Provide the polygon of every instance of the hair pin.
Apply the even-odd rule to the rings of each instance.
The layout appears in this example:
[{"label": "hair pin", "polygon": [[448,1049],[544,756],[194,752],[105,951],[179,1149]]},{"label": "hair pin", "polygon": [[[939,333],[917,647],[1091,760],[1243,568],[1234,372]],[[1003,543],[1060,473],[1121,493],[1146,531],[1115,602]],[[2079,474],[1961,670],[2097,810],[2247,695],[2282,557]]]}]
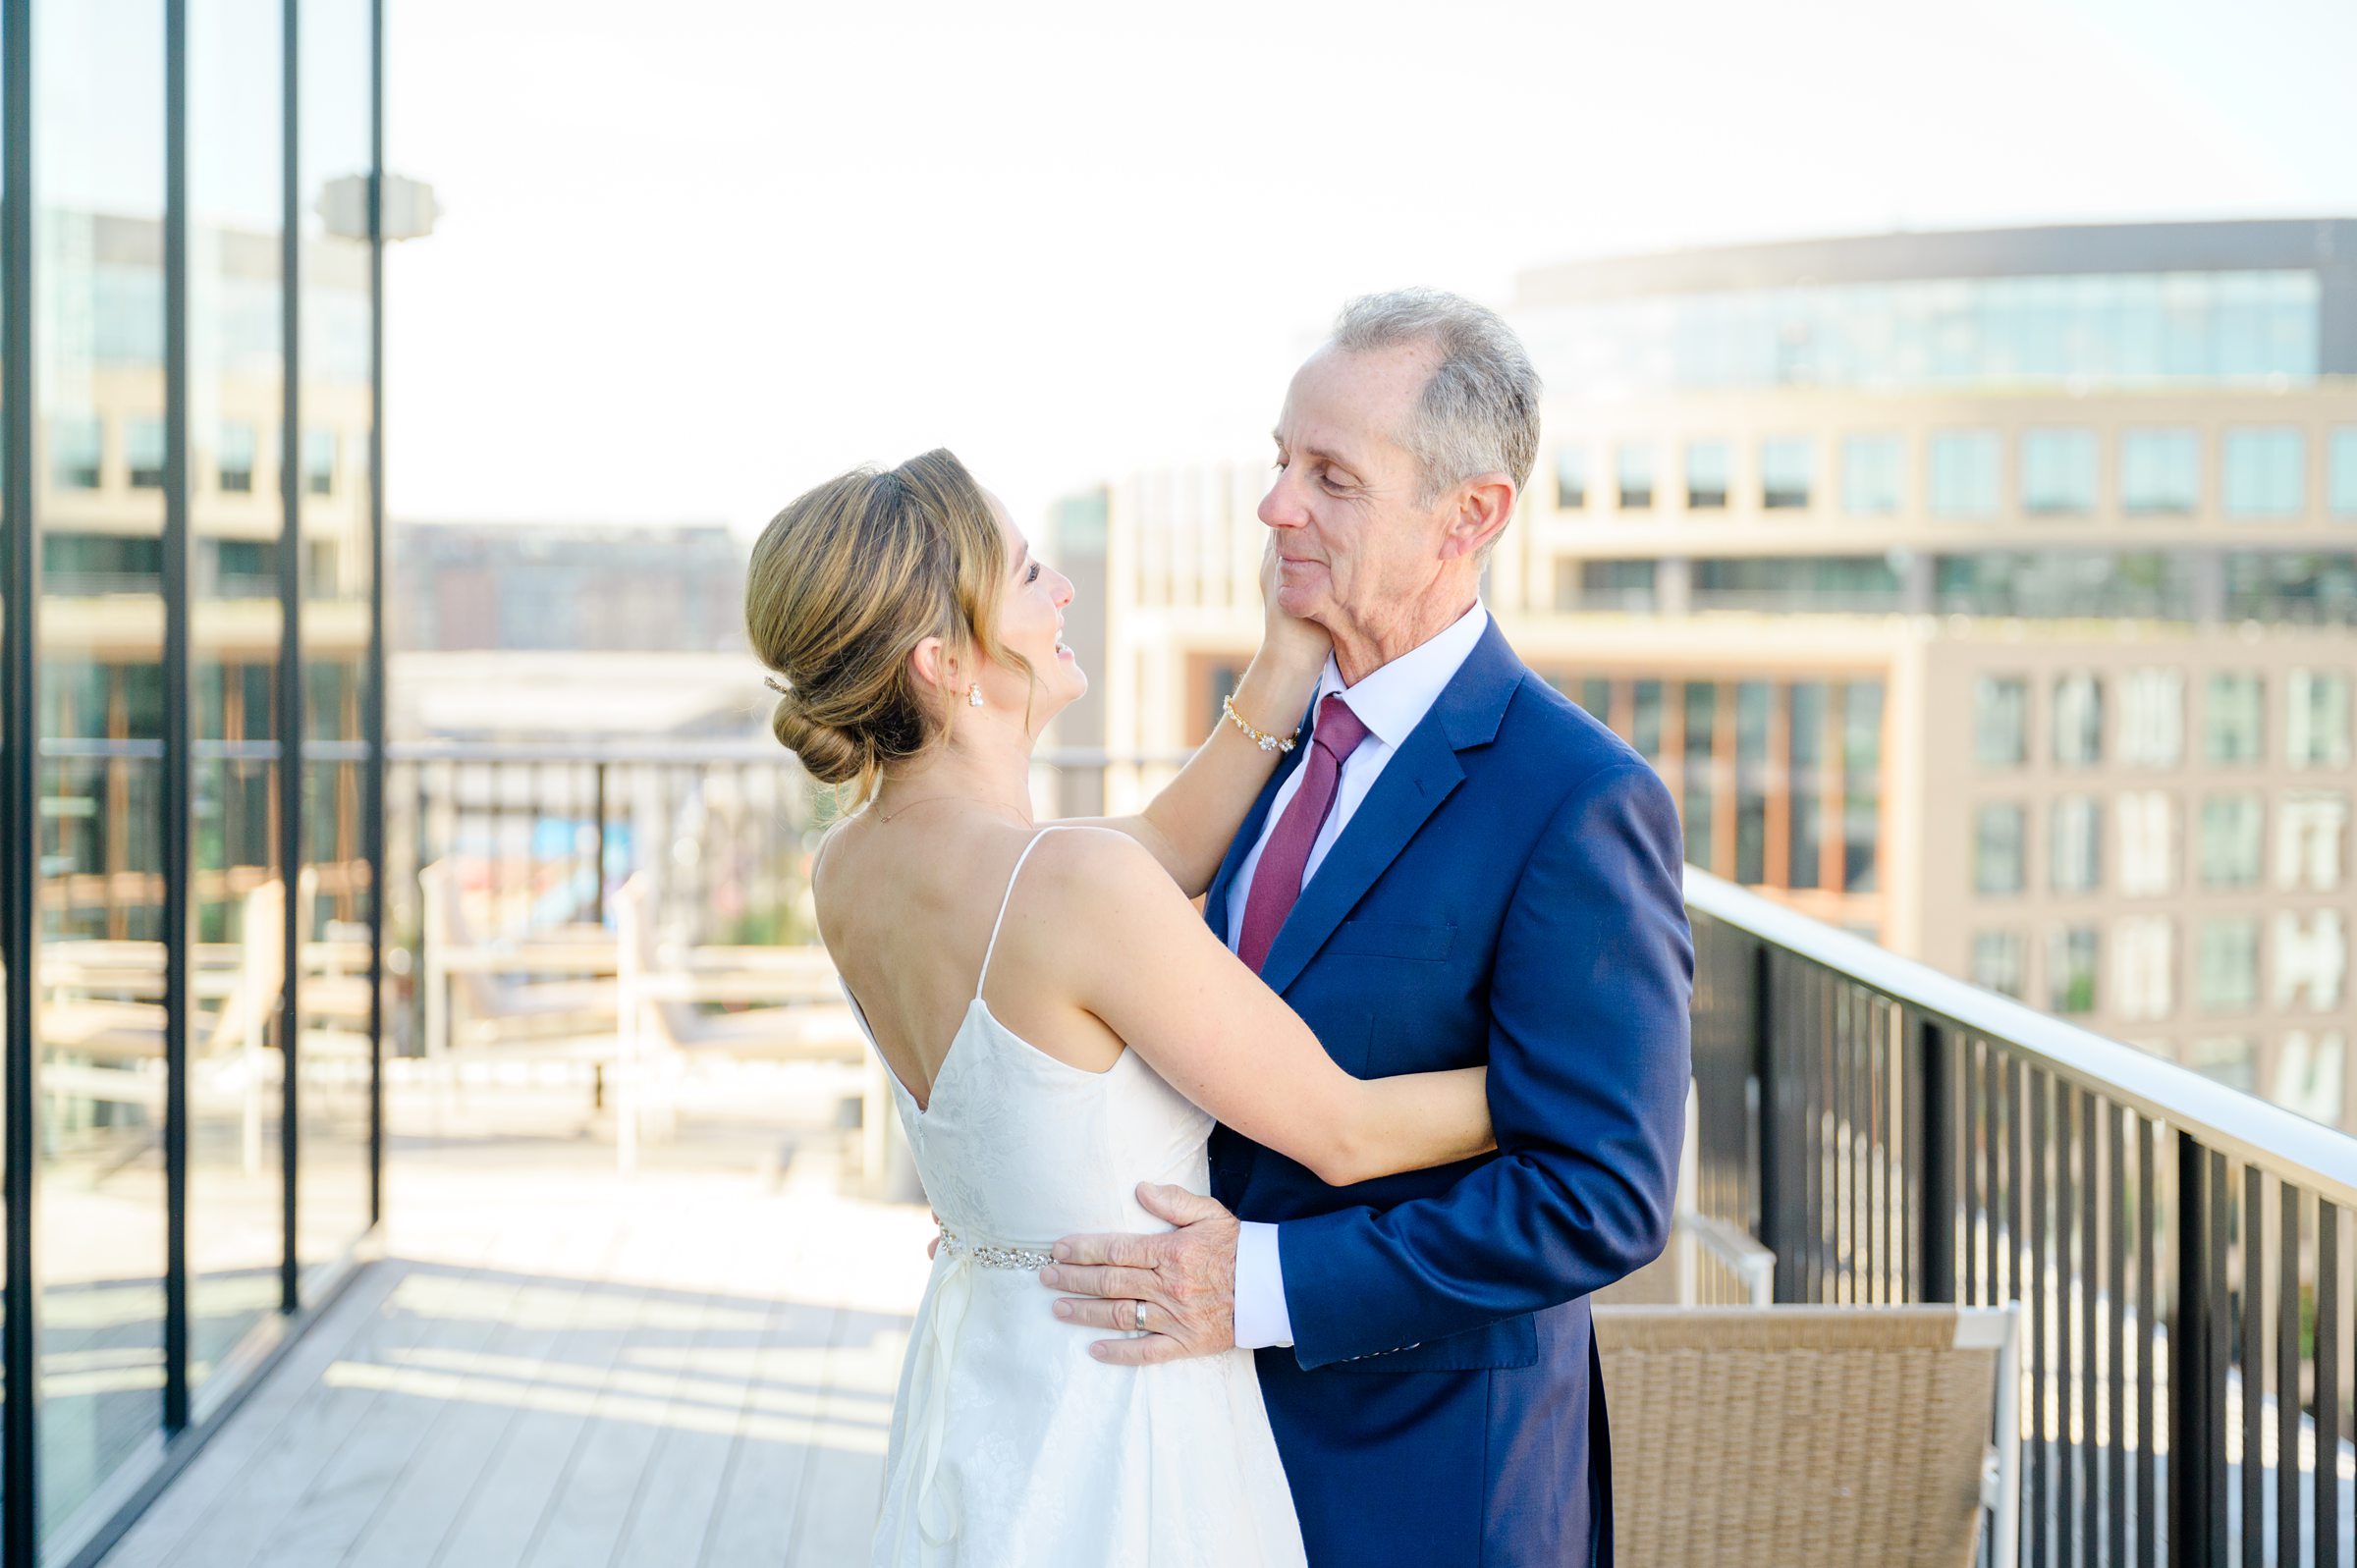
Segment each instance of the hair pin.
[{"label": "hair pin", "polygon": [[772,676],[765,676],[764,681],[770,688],[783,694],[792,694],[792,687],[782,683]]}]

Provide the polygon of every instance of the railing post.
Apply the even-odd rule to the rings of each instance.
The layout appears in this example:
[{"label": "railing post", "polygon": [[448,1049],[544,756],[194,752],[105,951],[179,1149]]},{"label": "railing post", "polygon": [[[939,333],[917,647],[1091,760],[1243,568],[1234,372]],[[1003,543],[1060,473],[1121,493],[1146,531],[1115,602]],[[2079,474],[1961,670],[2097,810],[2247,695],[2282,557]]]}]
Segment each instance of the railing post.
[{"label": "railing post", "polygon": [[1921,1255],[1917,1262],[1920,1301],[1950,1304],[1956,1300],[1956,1156],[1948,1032],[1929,1019],[1916,1021],[1920,1073],[1915,1132],[1920,1162],[1918,1234]]},{"label": "railing post", "polygon": [[1752,1071],[1757,1088],[1757,1125],[1758,1166],[1756,1177],[1759,1239],[1775,1258],[1774,1300],[1793,1301],[1799,1260],[1794,1256],[1791,1227],[1786,1224],[1782,1188],[1782,1136],[1779,1075],[1777,1068],[1772,985],[1773,949],[1767,942],[1751,943]]},{"label": "railing post", "polygon": [[607,840],[607,764],[601,760],[593,768],[593,804],[595,858],[592,881],[593,898],[592,908],[593,922],[602,926],[605,921],[605,887]]},{"label": "railing post", "polygon": [[2212,1563],[2212,1541],[2222,1533],[2222,1520],[2211,1519],[2211,1473],[2222,1470],[2224,1456],[2218,1448],[2217,1412],[2211,1408],[2208,1349],[2212,1333],[2208,1296],[2209,1275],[2222,1266],[2222,1259],[2210,1256],[2208,1237],[2210,1209],[2220,1196],[2209,1189],[2207,1153],[2188,1132],[2176,1133],[2177,1162],[2173,1315],[2168,1325],[2167,1380],[2168,1445],[2166,1466],[2169,1562],[2179,1568]]}]

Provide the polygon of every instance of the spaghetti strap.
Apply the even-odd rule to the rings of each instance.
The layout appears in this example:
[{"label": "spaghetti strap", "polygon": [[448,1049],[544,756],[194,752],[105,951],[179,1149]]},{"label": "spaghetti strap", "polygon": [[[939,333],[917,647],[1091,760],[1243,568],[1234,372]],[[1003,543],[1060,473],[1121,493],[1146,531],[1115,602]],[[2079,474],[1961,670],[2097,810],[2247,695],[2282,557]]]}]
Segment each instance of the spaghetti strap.
[{"label": "spaghetti strap", "polygon": [[1010,875],[1006,892],[991,934],[977,981],[975,999],[979,1000],[982,996],[989,966],[1006,913],[1011,901],[1016,879],[1032,850],[1046,835],[1057,830],[1055,826],[1039,829],[1028,842]]}]

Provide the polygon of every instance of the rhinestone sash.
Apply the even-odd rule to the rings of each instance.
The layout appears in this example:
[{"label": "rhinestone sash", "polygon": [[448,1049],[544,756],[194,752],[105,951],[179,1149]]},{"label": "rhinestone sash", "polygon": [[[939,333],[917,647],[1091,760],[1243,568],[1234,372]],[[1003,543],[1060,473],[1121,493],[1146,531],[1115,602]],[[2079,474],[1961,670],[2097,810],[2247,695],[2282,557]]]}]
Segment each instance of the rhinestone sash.
[{"label": "rhinestone sash", "polygon": [[1046,1252],[1003,1247],[965,1239],[950,1226],[944,1225],[940,1229],[941,1243],[944,1248],[985,1268],[1035,1271],[1053,1264],[1054,1259]]}]

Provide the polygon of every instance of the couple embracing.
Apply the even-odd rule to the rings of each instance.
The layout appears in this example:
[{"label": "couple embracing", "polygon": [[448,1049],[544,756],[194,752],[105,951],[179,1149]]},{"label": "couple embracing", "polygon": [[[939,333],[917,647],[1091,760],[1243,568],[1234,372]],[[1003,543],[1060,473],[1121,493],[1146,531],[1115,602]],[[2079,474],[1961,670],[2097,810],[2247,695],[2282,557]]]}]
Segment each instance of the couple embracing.
[{"label": "couple embracing", "polygon": [[774,730],[814,775],[865,802],[821,842],[811,870],[818,922],[855,1013],[884,1063],[941,1234],[895,1406],[873,1564],[1105,1568],[1610,1563],[1611,1502],[1607,1410],[1585,1299],[1665,1246],[1683,1121],[1692,964],[1672,801],[1645,761],[1520,663],[1480,602],[1481,569],[1534,466],[1541,388],[1520,343],[1492,312],[1444,293],[1411,290],[1353,300],[1287,391],[1266,500],[1265,640],[1200,750],[1135,816],[1034,823],[1028,771],[1041,727],[1087,688],[1060,628],[1072,589],[948,452],[829,481],[782,511],[754,548],[746,603],[753,648],[781,677]]}]

